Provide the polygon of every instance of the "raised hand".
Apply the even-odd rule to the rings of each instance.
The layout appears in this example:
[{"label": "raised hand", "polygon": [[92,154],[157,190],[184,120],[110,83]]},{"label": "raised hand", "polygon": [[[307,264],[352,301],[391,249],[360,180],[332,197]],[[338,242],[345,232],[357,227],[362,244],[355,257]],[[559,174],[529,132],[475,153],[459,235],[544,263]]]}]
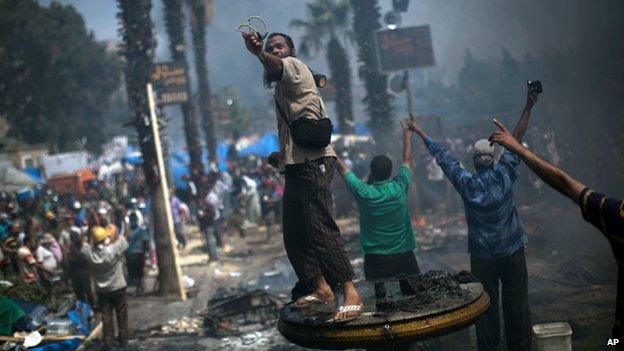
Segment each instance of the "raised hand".
[{"label": "raised hand", "polygon": [[251,33],[242,33],[242,36],[245,42],[245,45],[248,51],[254,55],[259,55],[263,50],[263,45],[261,40],[255,34]]},{"label": "raised hand", "polygon": [[527,107],[531,107],[537,102],[539,95],[538,93],[533,92],[529,90],[527,93],[526,105]]},{"label": "raised hand", "polygon": [[410,113],[410,117],[402,121],[402,125],[404,125],[404,128],[411,131],[416,133],[420,136],[424,138],[426,135],[424,131],[421,126],[417,123],[413,115],[411,114]]},{"label": "raised hand", "polygon": [[494,123],[498,130],[491,134],[488,139],[491,145],[497,143],[503,146],[512,152],[516,153],[523,147],[518,141],[507,129],[502,123],[495,119],[493,119],[493,123]]}]

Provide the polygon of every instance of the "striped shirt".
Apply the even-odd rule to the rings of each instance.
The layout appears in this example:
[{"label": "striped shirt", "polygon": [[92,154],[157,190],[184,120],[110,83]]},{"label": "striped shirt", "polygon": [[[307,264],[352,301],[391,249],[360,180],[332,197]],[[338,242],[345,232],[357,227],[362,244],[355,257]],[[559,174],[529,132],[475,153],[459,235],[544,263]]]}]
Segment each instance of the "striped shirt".
[{"label": "striped shirt", "polygon": [[612,336],[621,338],[624,337],[624,200],[617,200],[585,188],[581,193],[579,199],[579,204],[584,219],[589,222],[601,231],[609,241],[611,245],[613,253],[618,265],[617,300],[615,315],[615,322],[612,332]]}]

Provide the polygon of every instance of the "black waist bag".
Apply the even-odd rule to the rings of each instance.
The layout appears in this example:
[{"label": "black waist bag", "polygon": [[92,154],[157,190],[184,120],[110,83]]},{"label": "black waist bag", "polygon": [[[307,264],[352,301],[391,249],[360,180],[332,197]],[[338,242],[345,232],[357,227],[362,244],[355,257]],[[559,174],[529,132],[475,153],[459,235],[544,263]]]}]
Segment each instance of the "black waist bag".
[{"label": "black waist bag", "polygon": [[291,123],[288,122],[282,110],[276,100],[276,105],[280,114],[290,130],[292,138],[295,144],[306,149],[320,149],[324,148],[330,144],[333,127],[331,120],[328,118],[315,119],[306,117],[301,117]]}]

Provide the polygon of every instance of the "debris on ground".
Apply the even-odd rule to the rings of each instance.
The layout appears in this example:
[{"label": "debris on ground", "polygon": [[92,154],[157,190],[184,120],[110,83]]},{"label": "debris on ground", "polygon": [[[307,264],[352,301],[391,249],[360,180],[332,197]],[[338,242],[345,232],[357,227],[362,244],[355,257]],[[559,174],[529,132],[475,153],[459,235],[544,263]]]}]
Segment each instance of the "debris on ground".
[{"label": "debris on ground", "polygon": [[154,327],[149,330],[151,336],[165,336],[180,335],[201,334],[203,330],[203,321],[202,317],[198,316],[194,316],[192,317],[184,317],[177,319],[173,319],[169,321],[166,325],[162,325]]},{"label": "debris on ground", "polygon": [[573,258],[573,259],[565,261],[559,264],[559,270],[557,276],[550,280],[569,286],[582,287],[590,285],[597,285],[608,284],[609,281],[603,276],[598,275],[594,273],[600,271],[597,267],[596,263],[586,259]]},{"label": "debris on ground", "polygon": [[466,240],[468,235],[467,228],[465,222],[462,218],[454,217],[445,217],[429,224],[423,223],[420,225],[415,222],[414,227],[417,232],[417,236],[419,245],[418,250],[421,251],[433,251],[444,247],[453,242]]},{"label": "debris on ground", "polygon": [[209,301],[208,308],[201,313],[204,319],[204,325],[206,336],[220,337],[228,335],[236,335],[263,328],[264,326],[273,325],[277,321],[280,304],[270,295],[264,291],[258,289],[247,293],[240,293],[230,296],[214,299]]}]

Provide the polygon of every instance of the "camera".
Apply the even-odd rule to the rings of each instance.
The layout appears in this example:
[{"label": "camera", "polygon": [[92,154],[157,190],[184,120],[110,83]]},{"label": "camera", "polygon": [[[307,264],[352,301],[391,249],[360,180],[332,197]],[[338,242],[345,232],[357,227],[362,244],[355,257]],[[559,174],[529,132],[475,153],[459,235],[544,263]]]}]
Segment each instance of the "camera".
[{"label": "camera", "polygon": [[527,80],[527,85],[530,92],[540,94],[543,92],[542,85],[540,81],[538,80],[529,80],[528,82]]},{"label": "camera", "polygon": [[326,76],[320,73],[318,73],[310,69],[310,73],[311,72],[315,82],[315,84],[318,88],[322,88],[326,85],[327,81],[327,80]]}]

